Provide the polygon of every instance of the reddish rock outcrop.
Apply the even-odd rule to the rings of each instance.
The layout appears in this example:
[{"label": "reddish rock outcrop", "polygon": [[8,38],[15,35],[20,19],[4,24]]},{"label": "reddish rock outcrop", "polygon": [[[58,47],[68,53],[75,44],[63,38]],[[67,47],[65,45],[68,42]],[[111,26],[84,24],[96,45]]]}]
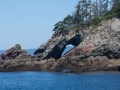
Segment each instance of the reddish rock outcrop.
[{"label": "reddish rock outcrop", "polygon": [[20,47],[15,46],[13,47],[12,47],[6,51],[6,52],[1,55],[1,59],[3,60],[14,59],[18,59],[31,58],[31,55],[27,55],[27,52],[26,51],[21,49]]}]

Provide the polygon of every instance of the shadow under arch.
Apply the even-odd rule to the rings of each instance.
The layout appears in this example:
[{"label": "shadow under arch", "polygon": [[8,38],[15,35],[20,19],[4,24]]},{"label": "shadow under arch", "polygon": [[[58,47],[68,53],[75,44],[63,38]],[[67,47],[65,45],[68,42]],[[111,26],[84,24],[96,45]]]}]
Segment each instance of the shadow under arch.
[{"label": "shadow under arch", "polygon": [[[74,47],[78,46],[82,41],[83,39],[80,34],[78,34],[76,35],[71,38],[67,40],[66,38],[60,39],[62,40],[56,43],[54,42],[50,42],[44,47],[42,46],[34,52],[34,57],[39,58],[42,60],[47,59],[53,58],[57,60],[58,59],[62,57],[63,53],[65,50],[68,44],[69,46],[70,44]],[[52,43],[54,47],[51,48],[51,43]],[[47,49],[46,47],[47,45]]]}]

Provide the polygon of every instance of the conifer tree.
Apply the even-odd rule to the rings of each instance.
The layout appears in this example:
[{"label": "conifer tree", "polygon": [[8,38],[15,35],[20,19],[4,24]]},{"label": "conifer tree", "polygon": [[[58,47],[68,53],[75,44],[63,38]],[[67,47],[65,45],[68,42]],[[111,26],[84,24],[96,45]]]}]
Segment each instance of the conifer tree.
[{"label": "conifer tree", "polygon": [[[102,19],[107,18],[107,19],[113,16],[117,15],[117,17],[119,16],[120,18],[120,0],[93,0],[96,2],[92,2],[92,0],[79,0],[76,6],[75,5],[75,10],[73,14],[71,15],[66,16],[63,20],[64,21],[60,21],[53,26],[55,26],[53,30],[53,31],[58,30],[68,30],[72,28],[77,29],[84,31],[87,27],[91,26],[95,27],[94,26],[100,23]],[[98,17],[103,17],[101,18]],[[109,16],[106,16],[107,15]]]}]

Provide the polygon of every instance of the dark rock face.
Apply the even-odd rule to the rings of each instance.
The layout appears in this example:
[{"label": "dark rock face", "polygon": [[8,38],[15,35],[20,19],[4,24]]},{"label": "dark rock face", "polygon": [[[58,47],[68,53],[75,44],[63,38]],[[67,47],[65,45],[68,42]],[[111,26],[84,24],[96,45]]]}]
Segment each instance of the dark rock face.
[{"label": "dark rock face", "polygon": [[36,58],[45,59],[53,58],[58,59],[60,58],[63,52],[67,45],[71,44],[75,46],[77,46],[82,40],[82,39],[81,35],[74,30],[72,31],[73,30],[69,31],[64,31],[63,33],[60,29],[59,31],[57,31],[53,34],[52,38],[45,43],[40,46],[34,53],[34,57]]},{"label": "dark rock face", "polygon": [[27,55],[27,52],[24,50],[23,50],[20,48],[16,46],[13,47],[9,49],[4,53],[1,55],[1,59],[3,60],[14,59],[20,59],[23,58],[21,59],[26,58],[31,58],[31,55]]},{"label": "dark rock face", "polygon": [[110,46],[105,44],[103,45],[102,45],[96,49],[91,52],[90,55],[93,56],[106,56],[110,59],[114,58],[118,59],[116,58],[120,58],[120,47],[115,45],[114,46]]}]

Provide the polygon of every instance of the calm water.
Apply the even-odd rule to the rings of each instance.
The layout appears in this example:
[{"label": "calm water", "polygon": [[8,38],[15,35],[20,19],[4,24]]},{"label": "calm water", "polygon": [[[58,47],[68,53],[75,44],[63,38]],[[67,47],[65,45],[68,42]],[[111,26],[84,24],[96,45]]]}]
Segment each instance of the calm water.
[{"label": "calm water", "polygon": [[120,90],[120,72],[105,72],[93,73],[75,74],[66,74],[63,72],[0,72],[0,90]]}]

